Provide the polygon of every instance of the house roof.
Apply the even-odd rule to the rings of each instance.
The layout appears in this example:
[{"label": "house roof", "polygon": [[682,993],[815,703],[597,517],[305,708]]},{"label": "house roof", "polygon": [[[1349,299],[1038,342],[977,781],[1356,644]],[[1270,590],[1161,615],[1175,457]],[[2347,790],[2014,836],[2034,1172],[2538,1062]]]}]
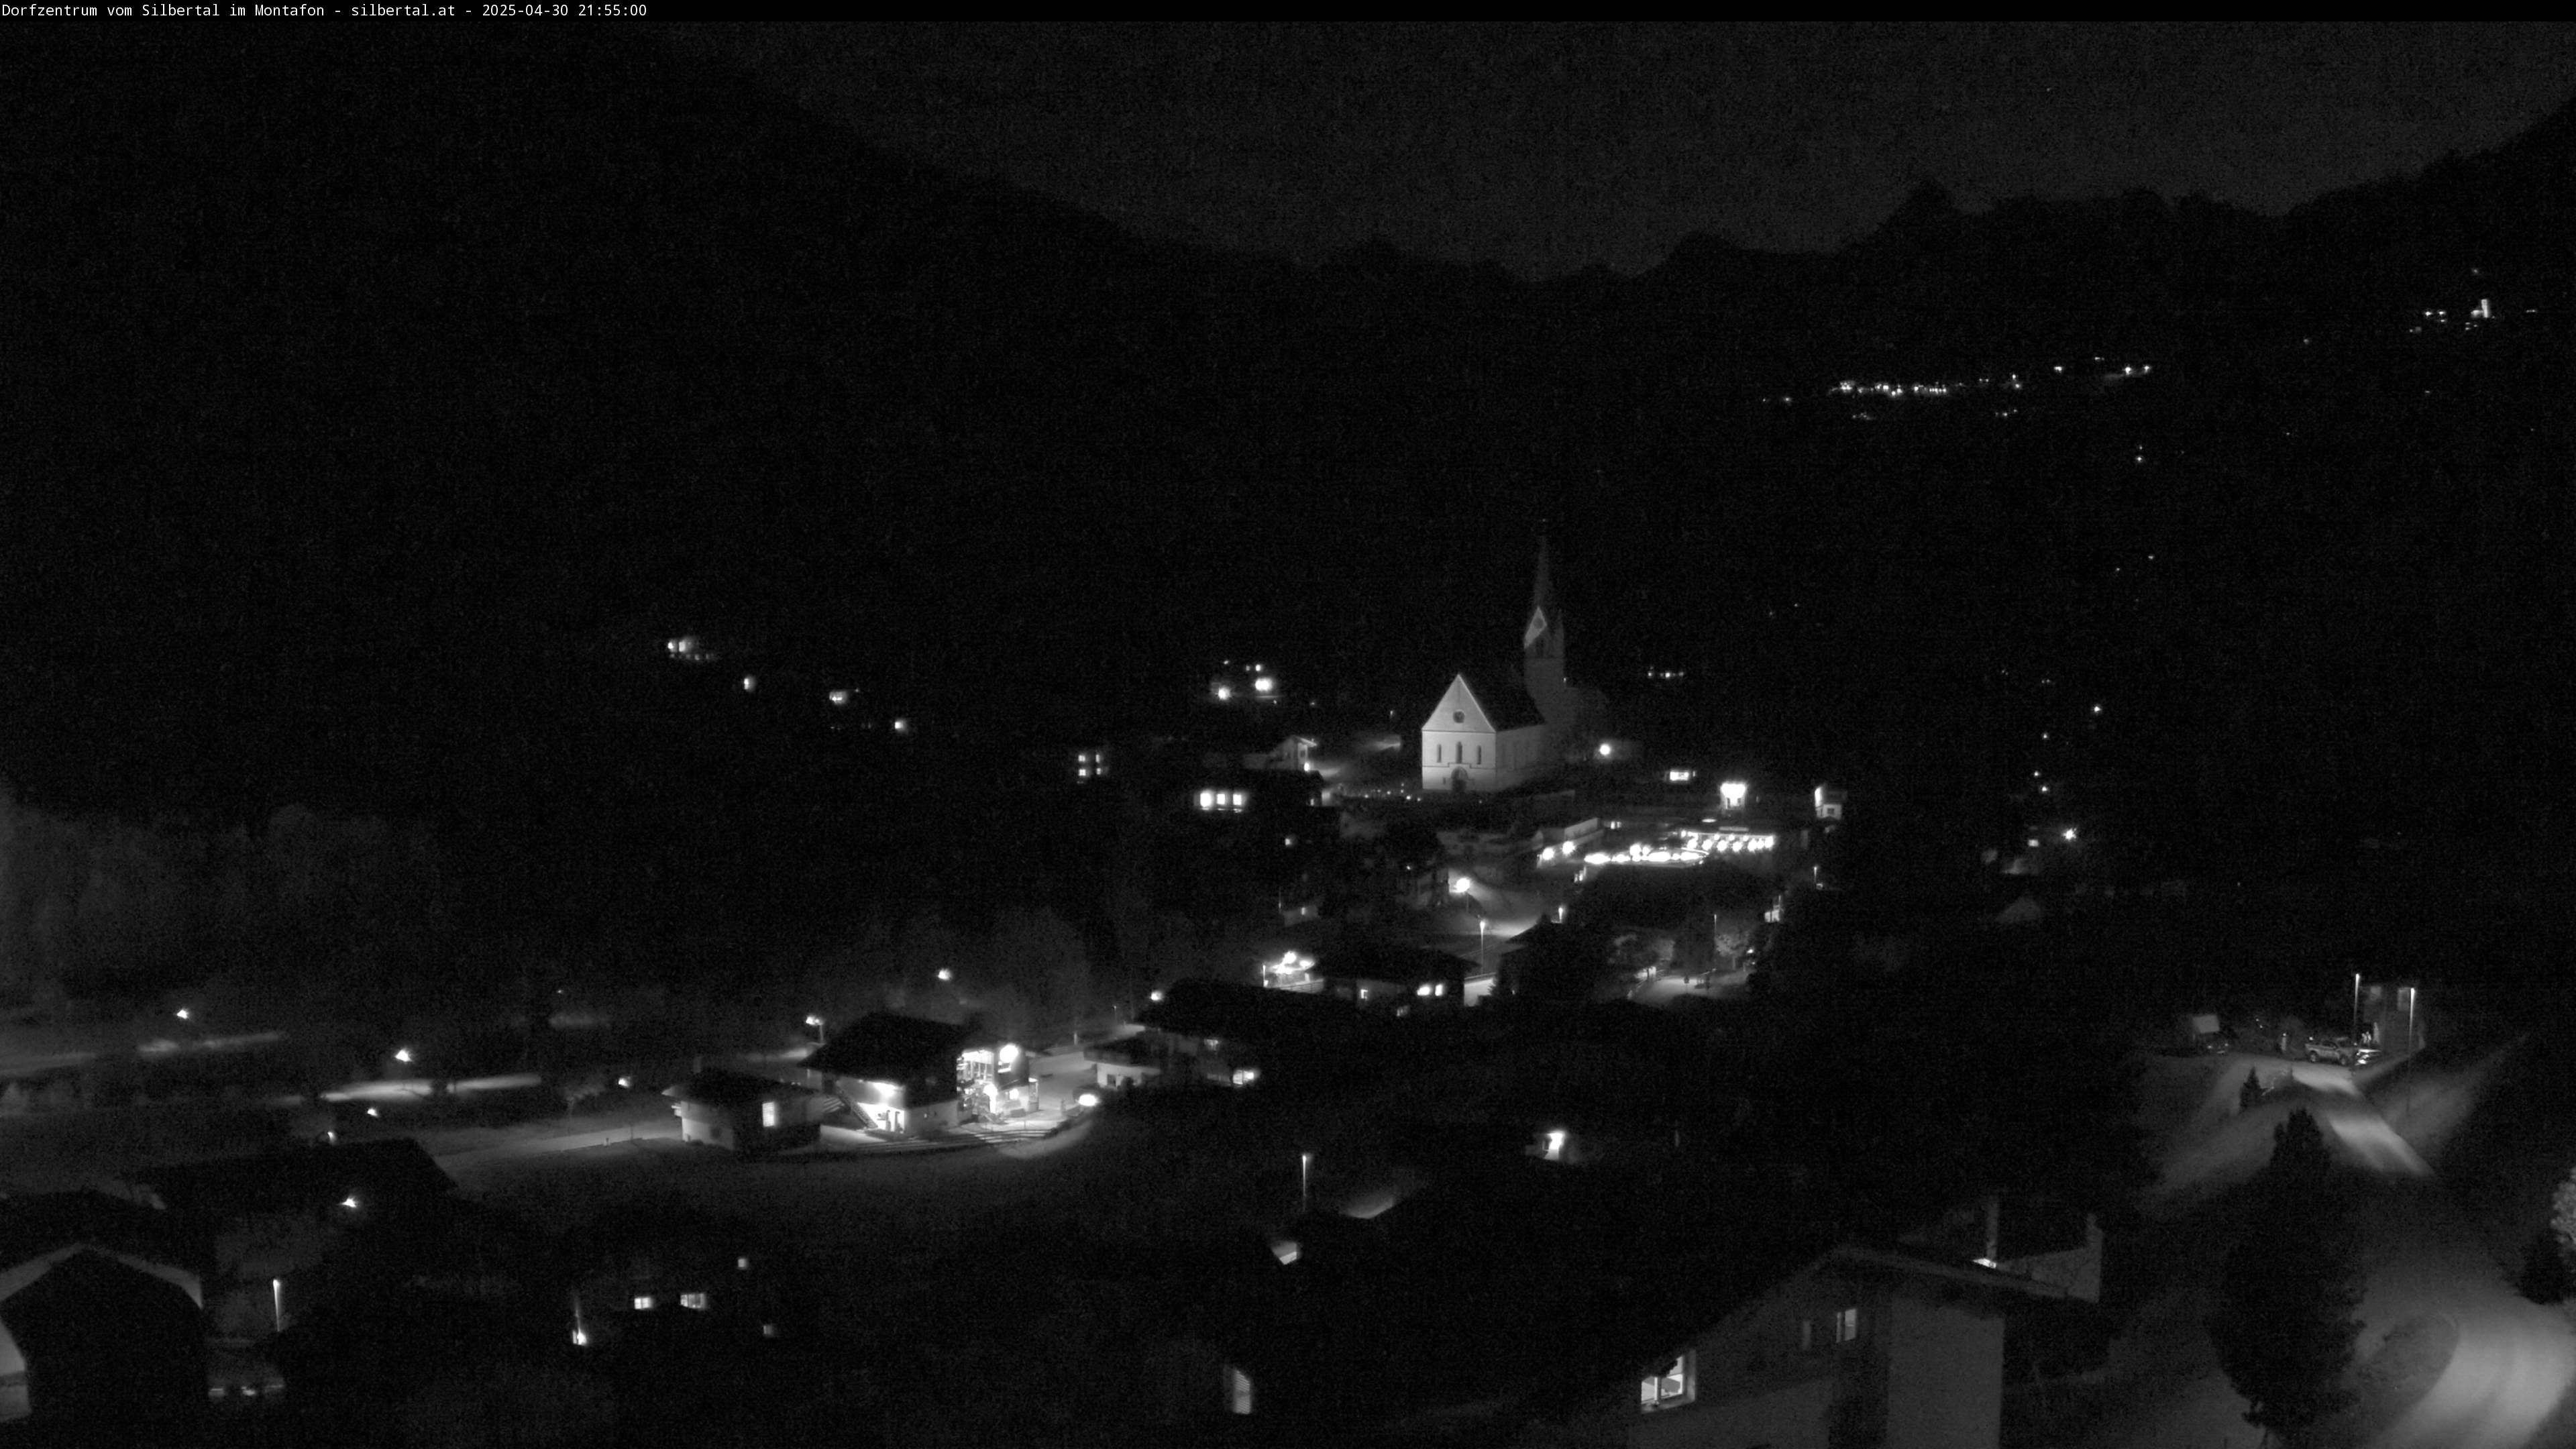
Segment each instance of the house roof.
[{"label": "house roof", "polygon": [[249,1211],[307,1211],[328,1208],[354,1193],[376,1202],[418,1201],[442,1196],[454,1189],[454,1183],[416,1139],[393,1138],[369,1142],[303,1146],[270,1153],[153,1170],[133,1176],[174,1210],[221,1215]]},{"label": "house roof", "polygon": [[195,1266],[204,1255],[186,1225],[173,1221],[170,1214],[104,1192],[84,1190],[0,1198],[0,1271],[71,1245],[94,1245],[166,1263]]},{"label": "house roof", "polygon": [[1358,1029],[1359,1019],[1354,1006],[1313,993],[1279,991],[1241,984],[1194,979],[1177,982],[1165,989],[1164,999],[1137,1016],[1140,1024],[1177,1035],[1239,1040],[1254,1043],[1295,1039],[1312,1040],[1350,1034]]},{"label": "house roof", "polygon": [[791,1097],[814,1095],[805,1088],[778,1080],[721,1068],[704,1068],[684,1082],[666,1089],[664,1095],[687,1101],[716,1106],[738,1107]]},{"label": "house roof", "polygon": [[889,1012],[874,1012],[834,1032],[828,1041],[803,1061],[803,1068],[831,1076],[900,1082],[921,1078],[946,1079],[955,1073],[957,1056],[980,1034],[973,1024],[954,1024]]}]

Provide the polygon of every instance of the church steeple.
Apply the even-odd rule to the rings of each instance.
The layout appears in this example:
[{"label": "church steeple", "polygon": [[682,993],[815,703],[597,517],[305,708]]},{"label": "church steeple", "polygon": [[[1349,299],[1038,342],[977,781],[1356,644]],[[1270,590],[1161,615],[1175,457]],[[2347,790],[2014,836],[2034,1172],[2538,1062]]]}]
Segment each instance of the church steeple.
[{"label": "church steeple", "polygon": [[1554,661],[1561,669],[1564,651],[1564,634],[1561,610],[1553,590],[1550,569],[1550,551],[1546,536],[1541,534],[1534,573],[1531,608],[1524,630],[1523,644],[1525,661]]}]

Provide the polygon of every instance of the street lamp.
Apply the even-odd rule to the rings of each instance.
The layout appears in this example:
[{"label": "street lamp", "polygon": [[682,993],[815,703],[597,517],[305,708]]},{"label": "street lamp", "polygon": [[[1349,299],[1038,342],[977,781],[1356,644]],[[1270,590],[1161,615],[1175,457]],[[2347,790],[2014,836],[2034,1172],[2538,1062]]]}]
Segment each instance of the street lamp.
[{"label": "street lamp", "polygon": [[1311,1211],[1310,1174],[1312,1152],[1300,1152],[1300,1181],[1301,1215]]},{"label": "street lamp", "polygon": [[2362,978],[2362,973],[2357,971],[2353,973],[2352,1014],[2352,1038],[2355,1045],[2359,1045],[2361,1035],[2359,1023],[2359,1003]]}]

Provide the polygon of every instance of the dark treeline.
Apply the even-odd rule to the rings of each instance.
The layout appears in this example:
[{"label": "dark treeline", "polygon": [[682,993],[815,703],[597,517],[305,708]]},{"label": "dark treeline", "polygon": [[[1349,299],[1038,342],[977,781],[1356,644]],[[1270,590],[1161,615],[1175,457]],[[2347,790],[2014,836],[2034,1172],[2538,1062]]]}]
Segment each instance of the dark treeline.
[{"label": "dark treeline", "polygon": [[[1428,698],[1448,668],[1507,649],[1538,520],[1551,521],[1577,622],[1577,666],[1601,677],[1668,660],[1720,682],[1715,727],[1768,732],[1931,809],[2000,787],[2016,740],[2086,695],[2121,706],[2099,755],[2159,780],[2197,820],[2297,835],[2375,825],[2550,829],[2567,794],[2546,657],[2564,646],[2571,113],[2506,146],[2264,218],[2199,200],[2016,201],[1970,216],[1929,187],[1844,253],[1780,257],[1697,238],[1641,277],[1593,273],[1536,283],[1366,247],[1316,268],[1139,241],[1052,202],[890,159],[721,69],[627,34],[220,36],[46,35],[0,62],[0,239],[19,266],[0,387],[10,399],[0,765],[29,802],[61,815],[168,807],[255,822],[284,802],[438,823],[458,879],[519,915],[747,888],[858,836],[881,858],[980,789],[677,715],[654,668],[666,634],[717,628],[929,717],[1119,719],[1172,696],[1201,657],[1265,638],[1322,662],[1317,687],[1372,709]],[[2046,384],[1855,413],[1836,381],[1959,381],[2021,372]]]}]

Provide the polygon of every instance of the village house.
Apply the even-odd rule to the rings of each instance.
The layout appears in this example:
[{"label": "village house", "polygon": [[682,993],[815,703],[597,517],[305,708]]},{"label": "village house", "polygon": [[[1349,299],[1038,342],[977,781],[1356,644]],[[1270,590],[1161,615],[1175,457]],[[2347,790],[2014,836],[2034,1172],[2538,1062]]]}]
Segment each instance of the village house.
[{"label": "village house", "polygon": [[1676,1449],[1700,1445],[1767,1444],[1782,1449],[1822,1449],[1835,1443],[1870,1443],[1892,1449],[1994,1449],[2001,1432],[2004,1347],[2008,1311],[2018,1303],[2067,1297],[2060,1285],[1981,1267],[1845,1243],[1644,1365],[1604,1417],[1615,1422],[1628,1449]]},{"label": "village house", "polygon": [[169,1442],[206,1411],[208,1386],[202,1311],[203,1238],[171,1213],[95,1191],[0,1198],[0,1426],[26,1421],[87,1429],[107,1436],[97,1442]]},{"label": "village house", "polygon": [[1174,983],[1137,1020],[1147,1030],[1139,1037],[1166,1086],[1196,1081],[1244,1087],[1269,1077],[1326,1072],[1358,1036],[1363,1023],[1352,1005],[1324,996],[1193,978]]},{"label": "village house", "polygon": [[1002,1041],[978,1025],[945,1023],[891,1012],[874,1012],[835,1032],[802,1063],[805,1084],[836,1095],[869,1129],[908,1136],[927,1136],[950,1130],[977,1116],[999,1116],[1030,1110],[1035,1104],[1031,1058],[1015,1043]]},{"label": "village house", "polygon": [[572,1307],[571,1342],[577,1347],[612,1348],[621,1337],[671,1315],[685,1315],[694,1325],[751,1339],[774,1340],[801,1335],[811,1314],[802,1271],[789,1252],[740,1219],[692,1213],[617,1208],[566,1238],[563,1250]]},{"label": "village house", "polygon": [[326,1251],[346,1233],[389,1214],[411,1214],[452,1193],[454,1184],[415,1140],[397,1138],[361,1143],[301,1146],[259,1155],[155,1169],[133,1175],[137,1194],[200,1226],[211,1247],[204,1296],[209,1335],[219,1344],[243,1346],[287,1327],[305,1302]]},{"label": "village house", "polygon": [[704,1143],[748,1154],[758,1154],[815,1142],[821,1121],[840,1105],[831,1095],[796,1084],[719,1068],[706,1068],[664,1091],[676,1100],[674,1111],[681,1121],[683,1141]]}]

